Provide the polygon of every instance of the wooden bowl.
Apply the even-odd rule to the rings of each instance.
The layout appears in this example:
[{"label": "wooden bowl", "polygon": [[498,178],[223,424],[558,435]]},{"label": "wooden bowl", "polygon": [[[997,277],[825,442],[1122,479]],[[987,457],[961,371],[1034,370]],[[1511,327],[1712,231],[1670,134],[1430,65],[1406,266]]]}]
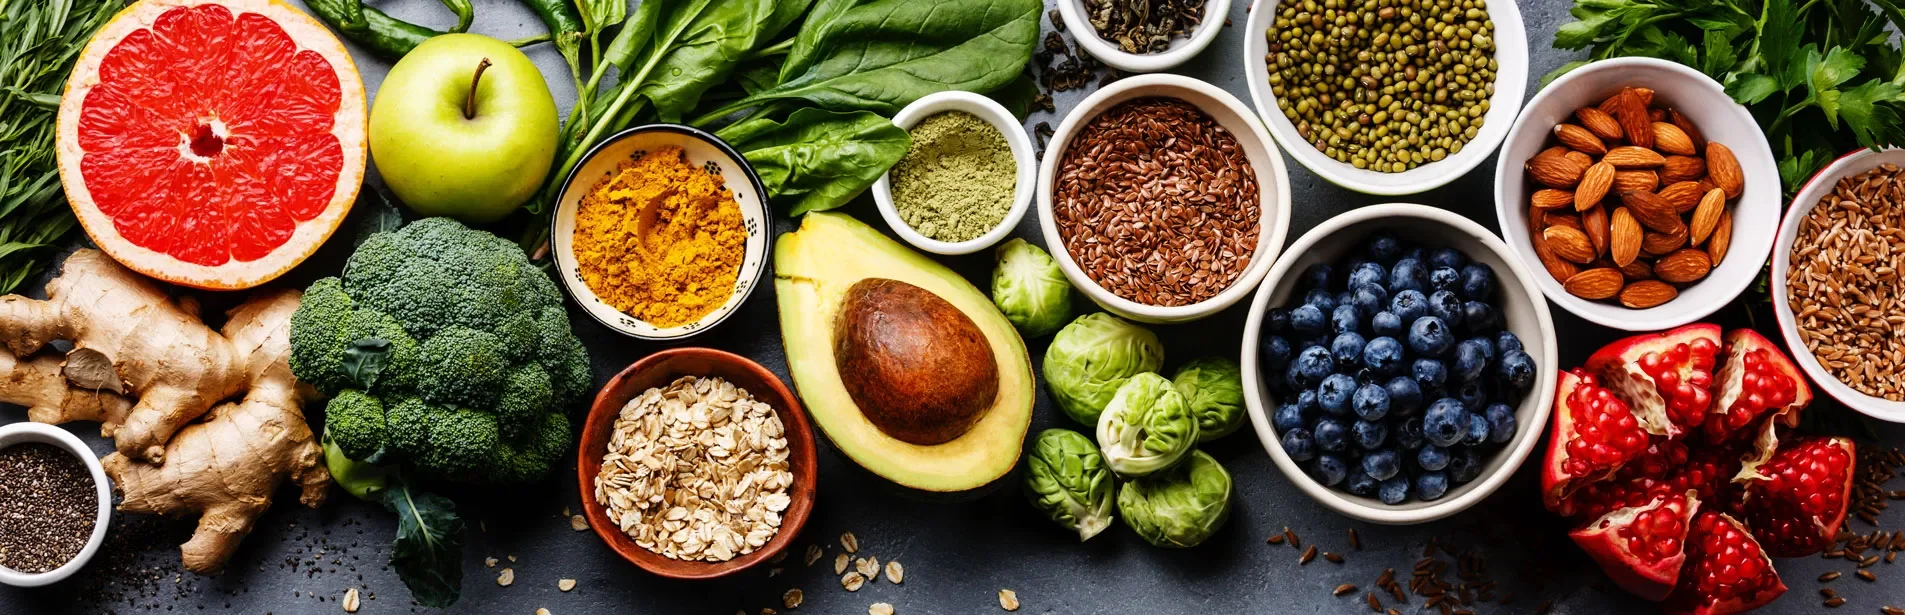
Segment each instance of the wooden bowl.
[{"label": "wooden bowl", "polygon": [[[810,516],[814,504],[817,473],[816,449],[812,427],[794,395],[774,374],[749,359],[724,351],[695,347],[661,350],[634,363],[610,380],[596,396],[585,423],[578,455],[578,479],[584,514],[597,536],[625,559],[654,574],[673,579],[713,579],[740,572],[772,558],[789,547]],[[778,532],[765,546],[725,562],[688,561],[671,559],[639,546],[610,520],[604,507],[594,499],[594,485],[606,452],[614,422],[628,401],[650,388],[665,386],[679,377],[691,376],[724,378],[772,407],[781,419],[789,449],[789,467],[794,479],[788,490],[791,501]]]}]

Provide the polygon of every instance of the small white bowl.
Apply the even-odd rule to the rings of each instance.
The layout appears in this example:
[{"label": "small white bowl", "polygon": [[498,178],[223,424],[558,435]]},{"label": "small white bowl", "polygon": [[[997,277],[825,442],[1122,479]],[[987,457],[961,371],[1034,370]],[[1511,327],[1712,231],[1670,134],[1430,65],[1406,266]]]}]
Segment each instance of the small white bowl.
[{"label": "small white bowl", "polygon": [[[1278,255],[1288,230],[1291,209],[1289,180],[1280,154],[1254,114],[1233,95],[1204,81],[1173,74],[1146,74],[1123,79],[1097,91],[1078,103],[1054,132],[1040,166],[1037,187],[1038,216],[1045,242],[1068,279],[1089,298],[1110,312],[1136,321],[1158,324],[1190,321],[1207,317],[1234,304],[1258,286]],[[1184,101],[1200,109],[1234,137],[1249,161],[1259,185],[1259,235],[1255,251],[1242,274],[1230,287],[1201,302],[1182,306],[1159,306],[1143,304],[1120,297],[1103,288],[1084,273],[1064,245],[1053,216],[1053,185],[1057,177],[1057,167],[1073,137],[1098,115],[1128,100],[1147,97],[1166,97]]]},{"label": "small white bowl", "polygon": [[1342,187],[1369,194],[1394,196],[1420,193],[1441,186],[1460,177],[1486,160],[1502,141],[1521,106],[1527,82],[1528,50],[1523,24],[1516,3],[1508,0],[1489,1],[1487,10],[1494,25],[1497,65],[1495,91],[1476,137],[1465,144],[1460,152],[1401,173],[1385,173],[1364,169],[1328,157],[1303,138],[1278,105],[1269,83],[1267,32],[1276,16],[1279,0],[1255,0],[1246,24],[1243,59],[1247,84],[1254,104],[1280,145],[1301,164],[1324,179]]},{"label": "small white bowl", "polygon": [[25,573],[0,566],[0,584],[18,587],[36,587],[48,585],[66,579],[83,567],[96,553],[107,531],[111,514],[112,496],[110,483],[99,461],[91,449],[76,436],[55,426],[32,422],[20,422],[0,426],[0,449],[27,443],[45,443],[57,447],[81,460],[88,470],[97,492],[97,511],[93,530],[86,544],[73,559],[50,571],[39,573]]},{"label": "small white bowl", "polygon": [[963,255],[986,249],[1005,238],[1020,223],[1031,201],[1036,173],[1036,163],[1032,144],[1019,120],[1000,104],[988,97],[964,91],[953,90],[940,92],[921,97],[899,111],[893,118],[894,125],[909,131],[920,121],[942,112],[957,111],[971,114],[985,121],[1001,133],[1009,145],[1015,162],[1016,174],[1012,205],[1005,216],[993,229],[974,239],[958,242],[947,242],[928,238],[911,227],[899,216],[891,195],[890,170],[876,181],[871,190],[882,219],[906,242],[924,251],[945,255]]},{"label": "small white bowl", "polygon": [[1229,11],[1230,0],[1206,0],[1204,17],[1187,38],[1174,40],[1166,51],[1153,54],[1135,54],[1124,51],[1115,44],[1100,37],[1088,19],[1082,0],[1060,0],[1057,4],[1067,31],[1071,32],[1075,41],[1089,54],[1112,68],[1131,73],[1152,73],[1166,70],[1182,64],[1204,50],[1218,35]]},{"label": "small white bowl", "polygon": [[[769,241],[773,234],[773,223],[765,206],[766,189],[744,157],[720,138],[695,128],[673,124],[654,124],[627,129],[610,137],[594,147],[565,180],[551,220],[551,247],[557,279],[584,312],[602,325],[629,336],[645,340],[666,341],[687,338],[715,327],[735,312],[759,283],[767,265]],[[629,315],[599,299],[580,274],[572,240],[581,199],[601,181],[615,173],[619,165],[651,149],[667,146],[681,146],[689,162],[711,173],[719,173],[740,210],[747,236],[744,255],[733,291],[723,304],[694,321],[662,329]]]},{"label": "small white bowl", "polygon": [[[1246,404],[1255,432],[1279,469],[1306,494],[1344,515],[1369,522],[1396,525],[1423,523],[1451,516],[1483,500],[1506,482],[1529,456],[1547,426],[1557,371],[1557,342],[1550,311],[1531,280],[1535,274],[1510,255],[1502,241],[1481,225],[1446,210],[1418,204],[1392,203],[1359,208],[1327,220],[1296,240],[1271,271],[1268,280],[1257,292],[1246,321],[1241,351]],[[1527,353],[1537,361],[1536,384],[1516,408],[1517,434],[1492,457],[1476,480],[1452,488],[1441,498],[1431,502],[1411,501],[1396,505],[1331,489],[1316,482],[1284,452],[1270,418],[1278,404],[1261,374],[1258,351],[1267,309],[1299,301],[1295,290],[1303,272],[1313,263],[1337,261],[1366,235],[1386,229],[1423,246],[1459,248],[1475,262],[1489,265],[1496,274],[1500,296],[1498,305],[1508,329],[1520,338]]]},{"label": "small white bowl", "polygon": [[[1533,97],[1508,135],[1497,164],[1495,183],[1495,198],[1500,229],[1518,259],[1540,273],[1536,282],[1549,299],[1569,312],[1600,325],[1628,331],[1658,331],[1700,320],[1732,302],[1755,281],[1772,247],[1781,207],[1779,172],[1764,134],[1748,110],[1731,99],[1719,84],[1698,71],[1673,62],[1640,56],[1597,61],[1565,74]],[[1726,257],[1706,278],[1686,288],[1673,300],[1649,309],[1631,309],[1617,303],[1585,300],[1569,293],[1541,265],[1531,242],[1528,217],[1529,199],[1535,188],[1523,169],[1524,162],[1549,145],[1554,124],[1572,122],[1575,109],[1598,104],[1624,87],[1653,88],[1655,101],[1687,114],[1707,140],[1720,142],[1733,151],[1744,172],[1746,183],[1742,197],[1731,204],[1734,231]]]},{"label": "small white bowl", "polygon": [[1792,357],[1809,378],[1833,398],[1867,416],[1890,422],[1905,423],[1905,403],[1868,395],[1849,387],[1821,365],[1799,333],[1795,316],[1788,300],[1787,273],[1791,265],[1791,253],[1805,219],[1822,198],[1832,193],[1841,179],[1859,174],[1886,163],[1905,166],[1905,149],[1870,150],[1861,148],[1840,158],[1817,173],[1798,191],[1781,224],[1772,254],[1771,276],[1772,286],[1771,299],[1780,328]]}]

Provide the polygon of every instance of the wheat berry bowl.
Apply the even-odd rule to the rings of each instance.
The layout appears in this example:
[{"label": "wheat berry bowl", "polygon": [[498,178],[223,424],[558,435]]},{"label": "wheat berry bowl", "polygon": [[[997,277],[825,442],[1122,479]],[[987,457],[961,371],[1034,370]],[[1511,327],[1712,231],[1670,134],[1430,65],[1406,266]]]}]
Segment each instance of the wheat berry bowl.
[{"label": "wheat berry bowl", "polygon": [[[1035,199],[1045,244],[1072,285],[1109,312],[1148,324],[1184,322],[1204,318],[1239,302],[1260,283],[1279,253],[1288,230],[1291,206],[1289,180],[1279,151],[1251,110],[1231,94],[1208,83],[1174,74],[1150,74],[1124,78],[1082,100],[1055,130],[1040,166]],[[1142,99],[1185,104],[1198,110],[1233,139],[1257,188],[1255,236],[1227,235],[1214,238],[1254,246],[1246,262],[1233,264],[1239,268],[1237,277],[1219,291],[1199,301],[1173,306],[1144,303],[1121,296],[1099,284],[1067,245],[1055,207],[1060,206],[1056,186],[1067,172],[1066,153],[1100,116]],[[1149,169],[1120,163],[1120,168],[1141,168],[1135,175],[1167,177],[1162,181],[1179,182],[1175,187],[1156,187],[1160,194],[1154,198],[1135,197],[1159,208],[1184,207],[1168,194],[1177,190],[1217,190],[1218,180],[1179,181],[1163,174],[1176,171],[1159,165]],[[1123,155],[1128,141],[1102,143],[1100,157],[1079,163],[1093,165],[1080,174],[1085,184],[1111,170],[1111,157]],[[1097,232],[1108,236],[1122,231],[1102,219]],[[1119,228],[1136,229],[1131,220],[1119,220]],[[1172,245],[1180,255],[1194,248]],[[1150,258],[1150,253],[1125,255],[1134,258]],[[1141,208],[1131,215],[1149,214],[1150,210]],[[1205,246],[1206,251],[1217,251],[1220,247]],[[1163,142],[1152,138],[1147,144]]]},{"label": "wheat berry bowl", "polygon": [[[1531,278],[1537,273],[1520,264],[1494,234],[1478,224],[1446,210],[1423,205],[1394,203],[1363,207],[1331,218],[1296,240],[1276,264],[1252,302],[1244,330],[1241,355],[1246,406],[1255,432],[1279,469],[1304,493],[1342,514],[1368,522],[1399,525],[1423,523],[1451,516],[1485,499],[1509,479],[1530,454],[1547,425],[1555,384],[1557,346],[1553,323],[1546,304]],[[1453,248],[1464,253],[1471,262],[1489,266],[1494,271],[1494,304],[1506,331],[1514,333],[1534,364],[1531,385],[1519,400],[1494,399],[1510,405],[1517,428],[1505,442],[1497,440],[1472,481],[1450,485],[1439,498],[1425,501],[1416,498],[1394,505],[1326,486],[1310,476],[1285,450],[1272,413],[1285,401],[1276,393],[1267,370],[1264,342],[1272,335],[1266,316],[1271,308],[1304,303],[1298,292],[1312,264],[1328,263],[1338,267],[1352,258],[1351,251],[1377,232],[1387,233],[1428,249]],[[1422,390],[1422,405],[1426,407],[1437,395]],[[1412,449],[1401,462],[1406,469],[1415,455]],[[1359,448],[1357,440],[1349,439],[1345,451]],[[1396,376],[1410,374],[1406,366]]]},{"label": "wheat berry bowl", "polygon": [[1067,31],[1071,32],[1078,45],[1093,57],[1118,70],[1135,73],[1151,73],[1171,69],[1195,57],[1213,42],[1223,28],[1232,0],[1205,0],[1204,15],[1187,37],[1172,40],[1166,50],[1156,53],[1134,53],[1123,50],[1119,45],[1100,36],[1090,21],[1086,0],[1058,0],[1058,9]]},{"label": "wheat berry bowl", "polygon": [[[620,556],[641,568],[662,577],[689,580],[713,579],[728,576],[754,567],[787,550],[810,517],[815,501],[817,473],[816,449],[812,427],[794,394],[771,372],[745,357],[710,348],[681,347],[659,351],[634,363],[607,382],[594,399],[582,431],[577,470],[583,513],[596,535]],[[612,521],[604,507],[595,499],[595,484],[612,437],[615,422],[625,405],[651,388],[664,387],[684,376],[718,377],[752,394],[754,398],[771,406],[782,423],[792,481],[787,490],[789,505],[781,514],[783,522],[772,538],[754,551],[720,562],[672,559],[638,545]]]},{"label": "wheat berry bowl", "polygon": [[0,449],[28,443],[41,443],[50,445],[77,458],[85,465],[92,480],[97,494],[97,512],[92,531],[85,545],[72,559],[49,571],[38,573],[27,573],[0,566],[0,584],[18,587],[37,587],[56,583],[69,577],[85,566],[98,550],[108,529],[113,498],[110,484],[101,464],[91,449],[77,437],[58,427],[36,422],[20,422],[0,426]]},{"label": "wheat berry bowl", "polygon": [[1004,239],[1021,221],[1032,199],[1037,171],[1037,162],[1032,144],[1020,121],[999,103],[985,96],[963,91],[951,90],[927,95],[902,108],[893,118],[894,125],[909,131],[922,120],[944,112],[964,112],[979,118],[999,132],[1008,145],[1015,162],[1014,188],[1011,205],[1005,216],[986,233],[967,241],[949,242],[929,238],[913,228],[901,217],[893,201],[890,170],[879,178],[871,189],[879,212],[890,228],[906,242],[921,250],[942,255],[963,255],[986,249]]},{"label": "wheat berry bowl", "polygon": [[[1860,149],[1843,156],[1814,175],[1796,194],[1779,229],[1772,255],[1771,276],[1771,300],[1781,332],[1793,358],[1803,372],[1823,391],[1842,403],[1867,416],[1890,422],[1905,422],[1905,402],[1890,400],[1855,389],[1827,367],[1813,350],[1813,339],[1799,329],[1800,319],[1791,296],[1793,290],[1791,276],[1796,248],[1803,252],[1801,260],[1823,258],[1823,263],[1847,263],[1851,262],[1820,253],[1820,249],[1798,244],[1799,235],[1821,200],[1835,193],[1841,180],[1859,175],[1886,164],[1905,167],[1905,149],[1889,149],[1878,151]],[[1848,355],[1829,360],[1852,362],[1872,360],[1868,354],[1853,346]],[[1820,332],[1819,349],[1828,352],[1833,345],[1831,335]],[[1859,377],[1896,380],[1898,376],[1875,369],[1871,374]],[[1848,307],[1858,304],[1848,293],[1846,301]],[[1813,314],[1807,314],[1808,325],[1814,324]]]},{"label": "wheat berry bowl", "polygon": [[[550,249],[555,261],[554,276],[580,309],[603,326],[637,339],[656,341],[675,341],[698,335],[722,323],[734,313],[760,283],[768,264],[768,249],[774,225],[766,205],[767,193],[759,177],[739,152],[718,137],[693,127],[671,124],[654,124],[625,129],[592,148],[564,181],[551,220]],[[741,224],[746,233],[744,255],[725,301],[692,321],[660,327],[625,313],[597,296],[582,275],[574,239],[581,202],[601,182],[614,176],[621,164],[663,147],[681,147],[688,162],[719,179],[740,210]]]},{"label": "wheat berry bowl", "polygon": [[1440,161],[1429,162],[1397,174],[1364,169],[1335,159],[1316,149],[1282,110],[1270,80],[1271,76],[1267,60],[1271,55],[1271,42],[1267,35],[1278,16],[1281,0],[1255,0],[1246,23],[1242,58],[1245,76],[1255,108],[1279,144],[1304,167],[1333,184],[1363,193],[1389,196],[1419,193],[1447,184],[1478,166],[1492,154],[1508,133],[1522,102],[1528,76],[1528,44],[1516,2],[1497,0],[1486,3],[1487,18],[1493,21],[1496,69],[1495,88],[1475,137]]}]

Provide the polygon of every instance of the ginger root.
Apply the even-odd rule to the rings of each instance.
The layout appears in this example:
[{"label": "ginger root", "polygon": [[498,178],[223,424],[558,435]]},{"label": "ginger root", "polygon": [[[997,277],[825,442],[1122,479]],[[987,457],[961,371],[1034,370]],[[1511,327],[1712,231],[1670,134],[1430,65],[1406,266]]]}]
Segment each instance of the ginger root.
[{"label": "ginger root", "polygon": [[[120,511],[159,514],[201,513],[195,535],[181,547],[184,568],[201,574],[219,571],[268,506],[273,492],[287,478],[300,486],[302,504],[321,506],[330,480],[317,439],[303,418],[302,403],[317,394],[297,381],[289,369],[289,320],[300,304],[298,290],[261,292],[231,311],[221,335],[203,324],[191,310],[170,300],[155,284],[124,268],[97,251],[81,250],[66,259],[61,276],[48,283],[46,302],[15,296],[0,297],[0,336],[14,354],[0,353],[0,401],[28,406],[30,420],[42,422],[98,421],[119,450],[101,461],[122,496]],[[56,338],[72,341],[76,349],[65,358],[32,354]],[[138,401],[114,392],[115,385]]]}]

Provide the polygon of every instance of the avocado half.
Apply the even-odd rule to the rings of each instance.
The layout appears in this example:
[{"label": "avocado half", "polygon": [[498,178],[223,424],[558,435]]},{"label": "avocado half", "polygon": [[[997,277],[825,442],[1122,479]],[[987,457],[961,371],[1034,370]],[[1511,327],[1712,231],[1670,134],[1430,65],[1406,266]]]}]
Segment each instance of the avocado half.
[{"label": "avocado half", "polygon": [[1016,464],[1029,426],[1035,399],[1035,382],[1028,353],[1016,330],[983,293],[956,273],[844,214],[808,213],[798,230],[778,237],[775,248],[775,280],[782,333],[792,379],[809,413],[835,447],[863,468],[902,487],[929,493],[957,494],[983,488],[1008,474]]}]

